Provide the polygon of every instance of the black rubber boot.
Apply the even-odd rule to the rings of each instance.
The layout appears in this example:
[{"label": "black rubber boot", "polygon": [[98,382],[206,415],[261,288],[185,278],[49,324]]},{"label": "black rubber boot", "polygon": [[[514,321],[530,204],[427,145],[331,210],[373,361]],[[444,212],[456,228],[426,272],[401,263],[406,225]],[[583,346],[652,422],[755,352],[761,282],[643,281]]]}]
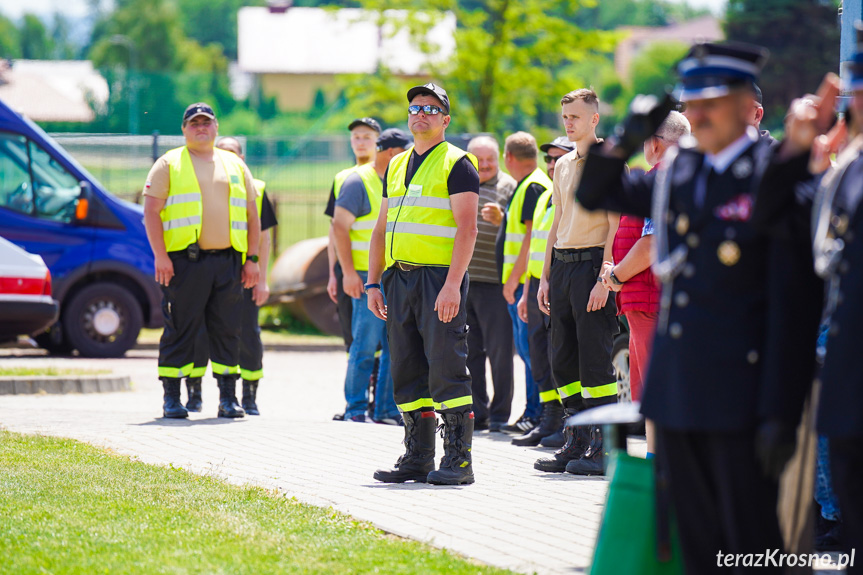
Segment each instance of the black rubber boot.
[{"label": "black rubber boot", "polygon": [[[549,458],[542,458],[537,460],[534,465],[535,469],[546,472],[564,472],[568,463],[573,460],[580,459],[588,448],[590,439],[589,436],[588,428],[581,426],[564,426],[565,444]],[[579,412],[575,409],[564,409],[564,420],[569,417]]]},{"label": "black rubber boot", "polygon": [[188,418],[188,411],[182,404],[180,399],[181,389],[181,380],[178,378],[166,378],[162,378],[164,392],[163,413],[164,418]]},{"label": "black rubber boot", "polygon": [[443,421],[444,454],[438,470],[432,471],[428,474],[427,482],[436,485],[456,485],[471,484],[475,482],[471,461],[471,448],[474,423],[474,412],[468,408],[458,410],[452,409],[441,412]]},{"label": "black rubber boot", "polygon": [[202,412],[202,379],[198,377],[196,378],[186,378],[187,398],[186,409],[191,412]]},{"label": "black rubber boot", "polygon": [[218,417],[235,418],[239,418],[244,417],[245,413],[243,409],[238,403],[236,397],[236,375],[217,375],[216,378],[220,392],[220,401],[218,409]]},{"label": "black rubber boot", "polygon": [[434,411],[424,412],[418,410],[402,413],[405,430],[404,444],[406,449],[404,454],[399,457],[393,469],[385,470],[377,470],[374,474],[374,479],[387,483],[403,483],[408,481],[425,482],[428,475],[434,468],[435,434],[437,426],[437,419]]},{"label": "black rubber boot", "polygon": [[563,432],[564,428],[563,424],[559,422],[557,431],[551,435],[548,436],[541,439],[539,446],[551,448],[560,448],[567,442]]},{"label": "black rubber boot", "polygon": [[604,459],[607,454],[604,450],[603,445],[603,441],[601,428],[597,426],[590,426],[590,442],[588,447],[583,456],[579,459],[570,461],[565,468],[566,472],[578,475],[605,475],[604,464]]},{"label": "black rubber boot", "polygon": [[248,415],[259,415],[259,411],[256,402],[256,397],[259,381],[255,380],[253,381],[244,379],[243,384],[242,407]]},{"label": "black rubber boot", "polygon": [[518,446],[529,446],[534,447],[539,445],[541,440],[556,433],[559,429],[563,410],[562,404],[557,400],[554,400],[543,403],[541,416],[539,425],[530,431],[520,436],[513,439],[511,443]]}]

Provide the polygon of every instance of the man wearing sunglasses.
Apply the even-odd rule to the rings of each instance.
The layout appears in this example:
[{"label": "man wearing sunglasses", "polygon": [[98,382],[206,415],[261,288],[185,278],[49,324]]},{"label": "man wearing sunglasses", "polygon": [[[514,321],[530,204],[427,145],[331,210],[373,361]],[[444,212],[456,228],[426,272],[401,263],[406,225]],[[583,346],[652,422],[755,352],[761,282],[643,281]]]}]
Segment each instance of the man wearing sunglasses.
[{"label": "man wearing sunglasses", "polygon": [[[467,267],[472,255],[477,234],[479,183],[476,157],[446,142],[445,131],[451,121],[449,97],[444,89],[431,83],[408,90],[408,126],[414,137],[414,147],[392,159],[385,173],[381,209],[371,240],[368,282],[365,286],[370,310],[387,323],[395,401],[405,421],[405,451],[391,470],[378,470],[373,476],[379,481],[393,483],[412,481],[451,485],[474,483],[471,456],[474,415],[472,409],[471,377],[467,370]],[[433,467],[437,408],[443,416],[445,453],[438,470]]]}]

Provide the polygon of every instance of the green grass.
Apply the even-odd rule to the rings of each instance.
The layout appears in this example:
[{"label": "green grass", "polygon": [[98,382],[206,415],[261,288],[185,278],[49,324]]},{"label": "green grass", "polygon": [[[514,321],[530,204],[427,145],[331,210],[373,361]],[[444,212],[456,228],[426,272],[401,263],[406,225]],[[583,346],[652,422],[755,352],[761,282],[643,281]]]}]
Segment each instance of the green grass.
[{"label": "green grass", "polygon": [[415,542],[398,539],[334,511],[305,505],[259,488],[241,488],[174,468],[150,466],[72,440],[27,436],[0,431],[0,517],[4,517],[0,535],[0,573],[21,575],[41,573],[70,574],[172,573],[177,574],[342,573],[506,573]]},{"label": "green grass", "polygon": [[88,376],[93,375],[110,374],[109,370],[68,369],[50,367],[0,367],[0,376],[47,376],[84,375]]}]

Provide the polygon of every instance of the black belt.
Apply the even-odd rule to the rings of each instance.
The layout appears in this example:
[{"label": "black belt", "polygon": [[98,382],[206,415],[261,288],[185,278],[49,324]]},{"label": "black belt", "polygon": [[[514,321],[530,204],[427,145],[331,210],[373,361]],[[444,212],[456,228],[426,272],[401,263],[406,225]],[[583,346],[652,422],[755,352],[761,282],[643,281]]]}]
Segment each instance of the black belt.
[{"label": "black belt", "polygon": [[563,262],[570,263],[593,260],[593,254],[591,250],[604,249],[600,247],[593,248],[560,250],[556,248],[553,249],[553,257],[558,260]]},{"label": "black belt", "polygon": [[228,254],[235,251],[233,248],[223,248],[225,249],[207,250],[200,250],[200,254],[213,255],[217,255]]},{"label": "black belt", "polygon": [[398,261],[393,265],[401,270],[408,272],[417,270],[423,267],[418,265],[410,264]]}]

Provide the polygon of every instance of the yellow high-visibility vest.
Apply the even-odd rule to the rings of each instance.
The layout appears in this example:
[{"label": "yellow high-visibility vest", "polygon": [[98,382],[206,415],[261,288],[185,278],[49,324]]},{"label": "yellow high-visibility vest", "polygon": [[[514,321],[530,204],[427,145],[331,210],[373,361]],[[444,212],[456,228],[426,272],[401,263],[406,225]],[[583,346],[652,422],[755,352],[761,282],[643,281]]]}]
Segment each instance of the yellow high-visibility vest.
[{"label": "yellow high-visibility vest", "polygon": [[362,166],[356,165],[353,166],[345,169],[337,173],[334,179],[333,187],[333,191],[334,199],[338,199],[339,194],[342,186],[349,175],[357,170]]},{"label": "yellow high-visibility vest", "polygon": [[368,163],[356,170],[357,175],[361,178],[372,210],[367,214],[356,218],[351,227],[349,233],[354,267],[356,271],[368,271],[369,263],[369,249],[372,233],[378,217],[382,200],[383,184],[374,167],[374,163]]},{"label": "yellow high-visibility vest", "polygon": [[[201,234],[203,206],[200,186],[196,177],[188,149],[185,146],[168,151],[165,155],[169,165],[169,193],[164,207],[160,214],[166,248],[168,252],[184,250],[191,244],[197,241]],[[246,207],[247,201],[244,166],[243,162],[233,153],[214,148],[215,161],[221,161],[229,183],[229,203],[230,239],[232,247],[239,252],[246,254],[248,225]]]},{"label": "yellow high-visibility vest", "polygon": [[528,273],[530,276],[537,279],[541,277],[543,268],[548,236],[553,223],[555,207],[551,202],[552,193],[552,189],[549,189],[542,194],[538,200],[534,213],[529,252]]},{"label": "yellow high-visibility vest", "polygon": [[407,167],[413,147],[390,160],[387,182],[386,264],[388,268],[398,261],[418,265],[449,266],[451,262],[457,225],[452,212],[447,181],[453,167],[462,157],[467,156],[476,168],[478,162],[473,155],[444,141],[433,149],[423,161],[406,189],[405,182]]},{"label": "yellow high-visibility vest", "polygon": [[[522,211],[527,188],[534,183],[540,185],[547,191],[552,190],[552,182],[541,169],[537,168],[522,181],[514,192],[507,209],[507,220],[503,256],[502,282],[506,283],[512,272],[526,234],[526,226],[522,221]],[[526,278],[526,272],[520,276],[520,283],[524,283]],[[536,226],[536,220],[532,220]]]}]

